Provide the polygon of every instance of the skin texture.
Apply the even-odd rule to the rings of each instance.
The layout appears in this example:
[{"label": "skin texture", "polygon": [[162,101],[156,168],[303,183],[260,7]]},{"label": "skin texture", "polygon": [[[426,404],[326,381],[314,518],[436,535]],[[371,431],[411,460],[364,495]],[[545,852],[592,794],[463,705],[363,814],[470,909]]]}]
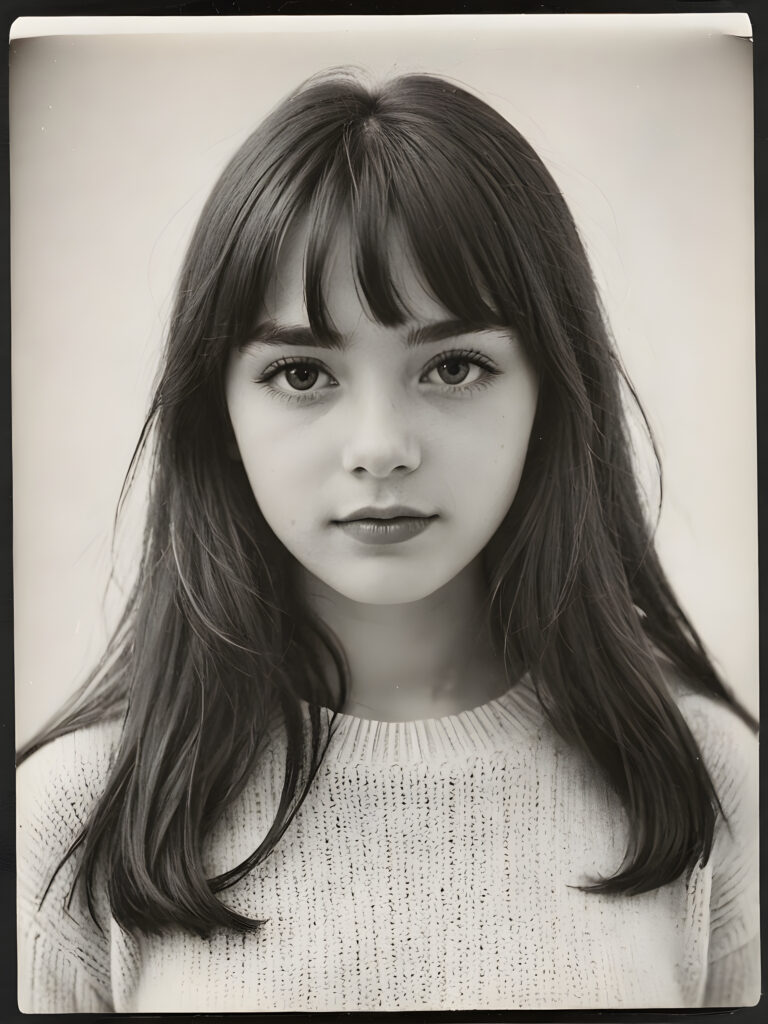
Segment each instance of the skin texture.
[{"label": "skin texture", "polygon": [[[315,345],[258,340],[233,352],[227,369],[226,398],[239,453],[256,499],[270,527],[303,569],[308,598],[342,643],[351,667],[352,707],[386,718],[426,717],[470,707],[505,688],[482,619],[484,591],[479,556],[509,510],[520,480],[536,406],[538,382],[520,343],[509,330],[459,331],[421,345],[408,344],[415,329],[454,318],[423,289],[402,249],[393,260],[412,320],[390,328],[371,320],[356,287],[346,234],[341,231],[324,292],[341,347],[333,350]],[[278,328],[309,328],[303,296],[303,236],[299,231],[284,247],[255,338]],[[365,507],[386,508],[398,504],[434,518],[427,529],[397,544],[365,544],[336,522]]]}]

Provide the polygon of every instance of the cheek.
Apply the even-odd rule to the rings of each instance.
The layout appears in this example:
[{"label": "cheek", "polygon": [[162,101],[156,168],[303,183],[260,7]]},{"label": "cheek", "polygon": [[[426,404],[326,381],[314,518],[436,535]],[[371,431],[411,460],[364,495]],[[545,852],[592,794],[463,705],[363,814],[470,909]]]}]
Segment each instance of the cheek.
[{"label": "cheek", "polygon": [[275,531],[279,533],[286,527],[293,528],[302,521],[302,512],[310,508],[328,474],[327,462],[319,431],[297,427],[295,420],[290,423],[280,422],[279,410],[270,410],[270,415],[258,415],[256,410],[248,410],[248,416],[232,417],[233,427],[240,457],[254,496],[264,516]]},{"label": "cheek", "polygon": [[272,509],[294,509],[300,506],[302,497],[312,484],[308,470],[309,463],[305,463],[302,451],[280,443],[272,443],[264,437],[247,444],[242,442],[240,449],[242,461],[254,495],[263,512],[268,518]]},{"label": "cheek", "polygon": [[457,422],[453,443],[444,446],[444,467],[453,467],[454,493],[464,506],[474,507],[483,519],[496,518],[505,514],[515,497],[526,458],[536,406],[536,389],[532,387],[521,390],[512,390],[499,396],[499,401],[489,405],[473,422]]},{"label": "cheek", "polygon": [[479,529],[494,531],[506,515],[516,495],[522,473],[527,448],[516,443],[499,440],[487,445],[481,457],[468,458],[466,472],[458,482],[455,492],[462,507],[471,513]]}]

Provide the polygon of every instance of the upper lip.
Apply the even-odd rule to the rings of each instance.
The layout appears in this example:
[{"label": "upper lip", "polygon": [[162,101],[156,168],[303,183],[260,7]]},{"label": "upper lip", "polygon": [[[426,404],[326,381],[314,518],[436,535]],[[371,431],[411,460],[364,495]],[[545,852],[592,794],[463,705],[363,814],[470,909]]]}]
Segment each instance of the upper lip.
[{"label": "upper lip", "polygon": [[377,519],[386,520],[400,517],[417,518],[432,518],[434,514],[424,512],[405,506],[395,506],[380,507],[368,506],[358,509],[346,516],[340,517],[334,521],[339,522],[350,522],[365,519]]}]

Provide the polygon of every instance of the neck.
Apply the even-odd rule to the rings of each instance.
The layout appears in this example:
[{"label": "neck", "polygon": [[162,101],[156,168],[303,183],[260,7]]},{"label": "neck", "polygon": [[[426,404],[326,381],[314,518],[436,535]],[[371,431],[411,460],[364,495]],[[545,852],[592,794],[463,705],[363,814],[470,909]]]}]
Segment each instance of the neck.
[{"label": "neck", "polygon": [[485,614],[486,588],[479,559],[441,589],[419,601],[400,605],[361,604],[347,599],[312,577],[306,579],[306,593],[311,609],[334,634],[346,657],[349,674],[349,691],[343,711],[362,717],[384,721],[414,720],[456,714],[500,696],[508,686],[500,656],[495,652]]}]

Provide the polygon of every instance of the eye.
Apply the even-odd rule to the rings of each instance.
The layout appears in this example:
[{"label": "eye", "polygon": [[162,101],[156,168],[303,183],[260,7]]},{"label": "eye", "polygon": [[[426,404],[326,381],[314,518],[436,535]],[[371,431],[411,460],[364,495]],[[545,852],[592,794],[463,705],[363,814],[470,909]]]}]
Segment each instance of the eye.
[{"label": "eye", "polygon": [[315,367],[305,364],[298,364],[283,371],[285,377],[285,381],[294,389],[300,391],[305,391],[311,389],[317,382],[321,372]]},{"label": "eye", "polygon": [[469,376],[472,369],[479,371],[480,368],[471,364],[468,360],[453,357],[442,362],[433,368],[429,376],[436,374],[443,383],[451,385],[456,385],[465,382]]},{"label": "eye", "polygon": [[260,377],[258,382],[268,384],[270,388],[283,394],[289,395],[293,392],[304,393],[318,391],[326,387],[335,386],[337,382],[321,365],[307,360],[286,359],[275,361]]},{"label": "eye", "polygon": [[498,372],[490,361],[482,353],[470,352],[448,352],[436,357],[426,369],[421,379],[424,382],[456,388],[462,385],[470,385],[490,375]]}]

